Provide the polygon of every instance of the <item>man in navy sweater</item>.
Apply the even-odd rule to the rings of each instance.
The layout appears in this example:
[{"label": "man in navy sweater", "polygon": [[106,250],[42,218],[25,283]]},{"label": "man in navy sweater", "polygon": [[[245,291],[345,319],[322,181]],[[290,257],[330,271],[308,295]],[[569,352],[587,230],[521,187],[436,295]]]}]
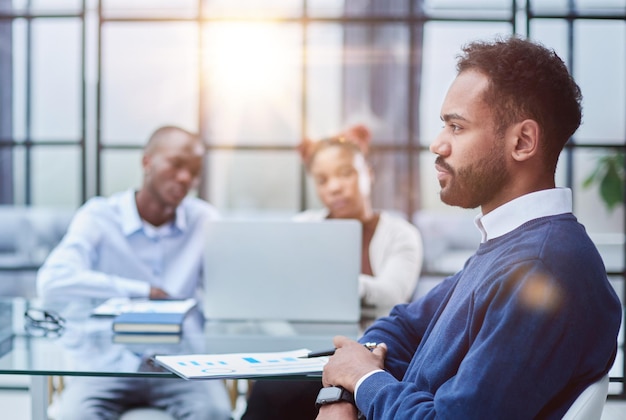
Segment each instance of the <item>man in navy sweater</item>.
[{"label": "man in navy sweater", "polygon": [[336,351],[323,371],[323,385],[343,388],[347,400],[352,393],[356,402],[321,403],[318,419],[354,419],[360,411],[367,419],[560,419],[581,392],[608,372],[615,358],[622,305],[608,281],[602,259],[583,228],[572,214],[571,190],[555,187],[554,175],[559,154],[581,121],[581,92],[559,57],[552,51],[527,40],[513,37],[489,42],[475,42],[465,47],[457,65],[458,73],[445,98],[440,114],[445,126],[430,148],[437,156],[435,164],[443,202],[453,206],[482,209],[475,222],[482,234],[482,244],[460,272],[442,282],[423,298],[410,304],[396,306],[388,317],[380,319],[367,330],[360,341],[382,343],[373,352],[346,337],[335,337]]}]

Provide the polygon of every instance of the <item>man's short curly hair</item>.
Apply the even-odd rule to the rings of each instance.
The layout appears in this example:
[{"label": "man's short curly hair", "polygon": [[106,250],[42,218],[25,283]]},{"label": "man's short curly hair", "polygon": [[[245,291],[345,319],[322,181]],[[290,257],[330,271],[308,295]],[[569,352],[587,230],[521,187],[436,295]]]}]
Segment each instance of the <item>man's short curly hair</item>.
[{"label": "man's short curly hair", "polygon": [[580,89],[568,71],[566,66],[556,53],[540,44],[514,36],[506,38],[499,38],[491,42],[478,41],[466,45],[458,59],[457,68],[459,73],[468,70],[476,70],[489,77],[489,85],[484,94],[484,100],[491,109],[496,129],[499,134],[503,134],[507,127],[516,122],[531,119],[537,122],[541,130],[540,139],[546,158],[546,166],[555,172],[559,155],[565,144],[580,125],[582,116],[581,100],[582,96]]}]

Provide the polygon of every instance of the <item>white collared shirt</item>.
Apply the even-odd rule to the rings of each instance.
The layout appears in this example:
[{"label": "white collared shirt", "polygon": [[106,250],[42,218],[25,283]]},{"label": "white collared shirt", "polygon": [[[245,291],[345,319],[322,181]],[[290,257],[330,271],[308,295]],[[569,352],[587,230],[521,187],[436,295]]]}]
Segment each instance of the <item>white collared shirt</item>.
[{"label": "white collared shirt", "polygon": [[539,218],[572,212],[572,191],[568,188],[554,188],[552,189],[542,190],[524,195],[504,204],[485,215],[480,214],[476,216],[474,221],[481,233],[483,242],[499,237],[512,231],[527,222]]}]

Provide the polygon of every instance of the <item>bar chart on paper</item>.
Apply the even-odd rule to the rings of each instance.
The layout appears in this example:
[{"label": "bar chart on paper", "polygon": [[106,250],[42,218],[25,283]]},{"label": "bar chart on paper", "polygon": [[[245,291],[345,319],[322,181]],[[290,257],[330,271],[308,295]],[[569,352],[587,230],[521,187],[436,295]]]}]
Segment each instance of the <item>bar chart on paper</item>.
[{"label": "bar chart on paper", "polygon": [[154,357],[159,364],[176,374],[186,379],[244,378],[264,376],[308,375],[320,374],[329,357],[304,358],[309,352],[308,348],[284,352],[248,353],[216,354],[172,355],[158,355]]}]

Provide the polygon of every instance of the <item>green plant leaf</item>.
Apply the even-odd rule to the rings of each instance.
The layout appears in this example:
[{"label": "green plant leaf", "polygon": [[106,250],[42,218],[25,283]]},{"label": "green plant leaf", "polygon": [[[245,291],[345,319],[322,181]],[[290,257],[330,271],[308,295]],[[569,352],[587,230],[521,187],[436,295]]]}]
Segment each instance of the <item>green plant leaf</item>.
[{"label": "green plant leaf", "polygon": [[592,186],[595,181],[596,177],[597,177],[599,172],[599,168],[597,166],[596,169],[589,175],[584,179],[583,184],[582,183],[583,188],[588,188]]},{"label": "green plant leaf", "polygon": [[612,210],[619,204],[623,202],[623,181],[615,160],[605,161],[606,166],[606,172],[600,182],[600,194],[608,209]]},{"label": "green plant leaf", "polygon": [[607,169],[607,161],[606,157],[597,160],[594,168],[592,172],[587,177],[583,182],[583,187],[588,188],[592,186],[596,182],[600,183],[602,179],[606,173]]},{"label": "green plant leaf", "polygon": [[620,151],[608,154],[597,159],[594,167],[590,174],[583,180],[582,187],[589,188],[596,184],[598,185],[598,192],[607,209],[611,212],[618,205],[623,203],[624,197],[625,170],[624,167],[624,153]]}]

